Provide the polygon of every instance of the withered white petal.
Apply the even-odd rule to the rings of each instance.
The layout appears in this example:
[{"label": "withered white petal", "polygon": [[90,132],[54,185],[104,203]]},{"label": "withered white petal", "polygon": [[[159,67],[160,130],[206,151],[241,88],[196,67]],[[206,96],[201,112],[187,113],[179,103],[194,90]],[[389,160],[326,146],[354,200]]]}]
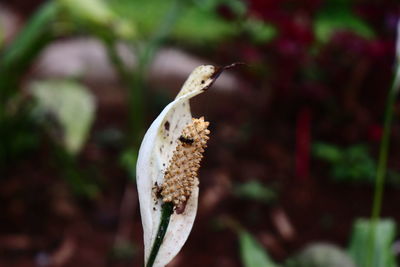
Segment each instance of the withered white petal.
[{"label": "withered white petal", "polygon": [[[157,233],[160,221],[162,200],[158,198],[152,188],[162,185],[165,172],[176,148],[183,129],[192,121],[192,116],[190,110],[189,99],[203,92],[214,82],[221,70],[211,65],[204,65],[196,68],[189,77],[173,102],[166,106],[147,131],[140,147],[137,164],[137,183],[141,215],[144,235],[145,259],[146,263]],[[194,188],[190,197],[182,214],[173,213],[170,219],[166,234],[155,261],[154,266],[165,266],[180,250],[187,239],[193,225],[197,210],[198,194],[198,187]]]}]

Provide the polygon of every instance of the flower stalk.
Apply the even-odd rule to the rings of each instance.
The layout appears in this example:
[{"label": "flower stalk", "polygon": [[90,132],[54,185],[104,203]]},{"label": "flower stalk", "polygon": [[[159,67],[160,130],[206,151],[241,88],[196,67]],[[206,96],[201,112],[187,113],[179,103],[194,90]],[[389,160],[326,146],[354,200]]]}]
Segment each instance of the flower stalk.
[{"label": "flower stalk", "polygon": [[387,99],[387,103],[384,118],[384,127],[380,147],[377,171],[376,176],[372,209],[371,218],[372,225],[371,226],[368,262],[368,267],[374,266],[375,258],[375,250],[376,230],[381,211],[383,199],[388,157],[390,145],[390,136],[394,110],[394,105],[395,105],[397,96],[400,90],[400,21],[398,22],[397,41],[396,49],[395,68],[395,74]]},{"label": "flower stalk", "polygon": [[157,233],[157,235],[152,248],[150,254],[146,267],[152,267],[155,261],[157,255],[162,243],[166,233],[169,224],[170,218],[173,212],[173,207],[174,209],[173,203],[169,202],[162,204],[162,213],[159,227]]}]

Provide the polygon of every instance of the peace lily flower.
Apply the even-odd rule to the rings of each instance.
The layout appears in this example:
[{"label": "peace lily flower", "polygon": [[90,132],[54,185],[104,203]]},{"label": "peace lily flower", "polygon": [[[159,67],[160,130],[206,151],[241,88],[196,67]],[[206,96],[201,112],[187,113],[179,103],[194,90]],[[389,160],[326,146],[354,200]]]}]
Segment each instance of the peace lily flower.
[{"label": "peace lily flower", "polygon": [[152,124],[145,135],[140,148],[137,163],[137,183],[144,237],[145,266],[164,266],[170,262],[180,250],[187,239],[193,225],[197,210],[198,197],[199,191],[197,174],[202,156],[210,132],[207,128],[209,124],[203,117],[196,119],[192,118],[189,100],[193,97],[207,90],[217,78],[222,71],[233,66],[233,64],[222,68],[206,65],[199,66],[193,71],[174,100],[168,104]]}]

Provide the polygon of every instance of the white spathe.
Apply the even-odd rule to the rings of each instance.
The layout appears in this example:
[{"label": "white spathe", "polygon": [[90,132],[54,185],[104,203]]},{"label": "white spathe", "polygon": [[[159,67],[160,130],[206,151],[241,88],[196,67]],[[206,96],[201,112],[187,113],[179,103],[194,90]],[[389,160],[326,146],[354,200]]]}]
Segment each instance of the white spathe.
[{"label": "white spathe", "polygon": [[[174,101],[167,105],[161,113],[151,125],[145,135],[140,148],[137,163],[137,183],[144,237],[145,262],[146,264],[156,236],[160,222],[162,200],[157,197],[153,189],[163,183],[164,175],[178,143],[177,142],[182,133],[182,131],[192,120],[189,99],[205,91],[214,82],[221,70],[222,69],[209,65],[203,65],[196,68],[190,75],[184,84]],[[164,266],[170,262],[181,249],[187,239],[193,225],[197,210],[198,196],[198,186],[193,191],[182,214],[173,213],[170,219],[166,234],[153,266],[158,267]]]}]

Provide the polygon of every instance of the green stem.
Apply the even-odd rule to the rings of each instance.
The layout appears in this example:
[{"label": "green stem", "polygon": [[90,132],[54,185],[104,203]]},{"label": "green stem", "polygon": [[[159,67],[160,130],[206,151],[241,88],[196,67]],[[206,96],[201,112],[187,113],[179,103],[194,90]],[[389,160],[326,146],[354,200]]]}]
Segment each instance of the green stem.
[{"label": "green stem", "polygon": [[18,80],[30,65],[35,58],[45,46],[45,45],[51,41],[54,36],[51,28],[56,18],[59,9],[57,3],[53,1],[49,1],[42,5],[42,6],[30,19],[22,31],[18,35],[8,48],[7,47],[0,57],[0,102],[3,106],[11,95],[17,91]]},{"label": "green stem", "polygon": [[[103,38],[108,49],[108,53],[111,60],[114,64],[118,72],[129,87],[128,104],[129,111],[128,114],[128,135],[127,146],[131,148],[137,149],[144,133],[144,108],[145,110],[144,100],[146,97],[146,90],[144,90],[145,82],[145,77],[151,62],[155,54],[172,30],[181,9],[181,4],[179,0],[175,0],[171,5],[170,9],[166,14],[159,26],[150,39],[141,46],[140,44],[136,46],[137,60],[137,65],[136,70],[132,73],[126,68],[115,51],[115,41],[110,41]],[[129,44],[133,45],[132,39]]]},{"label": "green stem", "polygon": [[116,50],[116,43],[115,39],[101,38],[106,47],[108,56],[122,80],[129,88],[128,105],[129,112],[128,125],[128,135],[127,146],[135,149],[139,147],[139,142],[143,128],[143,119],[144,110],[143,101],[144,97],[143,96],[144,78],[148,62],[143,62],[139,60],[139,63],[136,70],[132,73],[125,65],[122,61]]},{"label": "green stem", "polygon": [[[29,20],[10,45],[0,50],[0,139],[0,146],[3,150],[3,154],[6,160],[12,151],[11,143],[9,138],[14,136],[15,129],[3,126],[8,124],[15,125],[20,120],[13,114],[7,110],[9,100],[17,95],[19,86],[20,80],[23,75],[40,52],[54,37],[52,29],[53,23],[57,16],[59,8],[57,4],[53,1],[48,1],[41,6]],[[3,165],[5,161],[1,161],[0,165]]]},{"label": "green stem", "polygon": [[130,74],[125,65],[122,61],[115,48],[116,44],[116,41],[112,39],[106,38],[102,38],[102,40],[106,48],[108,56],[116,70],[118,74],[125,83],[128,83],[130,78]]},{"label": "green stem", "polygon": [[141,64],[139,61],[138,69],[133,73],[131,78],[129,82],[130,89],[128,99],[129,103],[128,132],[129,136],[128,142],[128,146],[137,149],[139,148],[141,138],[143,134],[144,128],[144,109],[145,81],[145,75],[148,62]]},{"label": "green stem", "polygon": [[139,147],[144,131],[144,99],[146,96],[146,90],[144,90],[145,82],[145,77],[148,70],[149,66],[158,50],[172,30],[178,17],[179,19],[180,4],[179,0],[175,0],[168,11],[152,37],[150,39],[143,47],[139,45],[137,50],[138,60],[137,69],[133,74],[130,83],[129,106],[129,136],[134,139],[130,140],[129,145],[135,147]]},{"label": "green stem", "polygon": [[170,202],[162,204],[162,211],[160,223],[154,243],[150,253],[149,258],[147,262],[146,267],[152,267],[154,263],[167,230],[169,224],[170,218],[173,212],[173,204]]},{"label": "green stem", "polygon": [[378,165],[377,169],[375,186],[371,219],[370,245],[369,254],[368,266],[373,266],[374,258],[376,229],[379,218],[381,213],[381,209],[383,200],[384,188],[386,174],[387,168],[387,162],[389,150],[390,141],[391,123],[392,125],[394,106],[396,101],[396,97],[399,91],[400,87],[400,64],[397,64],[395,77],[388,95],[387,104],[385,113],[383,134],[380,147]]},{"label": "green stem", "polygon": [[18,85],[20,78],[47,43],[51,41],[54,36],[51,28],[58,12],[58,6],[54,1],[50,1],[43,4],[33,16],[32,16],[18,35],[8,47],[1,51],[0,56],[0,124],[7,119],[6,106],[9,99],[17,92]]}]

